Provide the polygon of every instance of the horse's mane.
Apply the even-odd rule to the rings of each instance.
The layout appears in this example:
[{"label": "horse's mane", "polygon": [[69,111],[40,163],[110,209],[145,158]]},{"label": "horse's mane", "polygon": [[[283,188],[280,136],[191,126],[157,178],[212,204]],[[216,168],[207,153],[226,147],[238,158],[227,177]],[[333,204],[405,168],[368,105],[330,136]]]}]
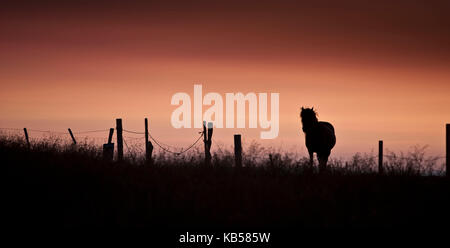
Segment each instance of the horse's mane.
[{"label": "horse's mane", "polygon": [[303,120],[307,120],[315,122],[318,122],[317,113],[318,112],[314,111],[314,108],[303,108],[302,106],[300,116],[302,119]]}]

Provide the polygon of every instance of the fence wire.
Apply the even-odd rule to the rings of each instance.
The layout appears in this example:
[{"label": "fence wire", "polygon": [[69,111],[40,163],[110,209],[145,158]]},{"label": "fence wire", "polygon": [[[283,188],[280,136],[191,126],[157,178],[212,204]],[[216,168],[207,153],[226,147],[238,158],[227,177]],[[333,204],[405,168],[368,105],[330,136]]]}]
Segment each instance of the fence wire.
[{"label": "fence wire", "polygon": [[[176,150],[176,149],[180,149],[179,147],[173,146],[160,141],[160,140],[155,139],[150,133],[148,134],[150,138],[151,139],[156,142],[154,143],[159,143],[161,145],[166,147],[170,147]],[[146,133],[142,132],[127,130],[123,129],[124,132],[136,134],[144,134]]]},{"label": "fence wire", "polygon": [[137,134],[145,134],[145,132],[131,131],[132,130],[121,129],[125,132]]},{"label": "fence wire", "polygon": [[0,128],[0,130],[8,130],[19,131],[23,131],[23,129],[15,128]]},{"label": "fence wire", "polygon": [[[199,137],[190,145],[186,148],[173,146],[162,142],[149,134],[150,139],[159,147],[163,150],[167,152],[179,155],[188,151],[194,147],[200,140],[202,138],[203,132],[199,132]],[[50,130],[31,129],[27,129],[27,131],[32,132],[47,133],[52,134],[69,135],[69,132],[54,131]],[[107,132],[111,129],[101,129],[99,130],[73,131],[73,134],[83,134],[94,133]],[[141,135],[145,135],[145,132],[141,132],[132,130],[123,129],[124,132]],[[0,127],[0,130],[23,131],[23,129],[17,128]],[[128,150],[128,153],[132,151],[124,138],[124,143]],[[127,139],[138,140],[144,138],[132,137],[127,137]],[[139,150],[143,151],[140,147]],[[179,149],[181,151],[175,151]],[[173,149],[169,149],[169,147],[172,148]],[[95,141],[95,136],[94,139]]]},{"label": "fence wire", "polygon": [[[190,145],[185,149],[182,148],[184,147],[177,147],[170,145],[164,143],[160,141],[155,138],[149,133],[149,138],[159,147],[163,150],[170,153],[178,155],[186,152],[191,149],[199,142],[203,135],[203,132],[199,132],[200,134],[200,136]],[[124,132],[142,135],[146,133],[144,132],[140,132],[132,130],[129,130],[123,129]],[[178,150],[177,149],[181,150],[179,152],[175,151],[172,151],[174,150]],[[173,150],[170,149],[167,147],[171,147],[173,149]]]},{"label": "fence wire", "polygon": [[[199,132],[199,137],[190,145],[185,149],[182,147],[178,147],[174,146],[164,143],[159,140],[155,138],[149,133],[149,138],[159,147],[164,151],[178,155],[186,152],[193,148],[200,140],[203,136],[203,132]],[[32,132],[46,133],[53,134],[65,135],[69,135],[69,132],[54,131],[50,130],[31,129],[27,129],[27,131]],[[109,132],[111,129],[99,129],[97,130],[89,130],[74,132],[71,133],[75,134],[85,134],[92,133]],[[399,156],[386,154],[382,154],[384,158],[405,160],[409,158]],[[146,133],[132,130],[123,129],[124,132],[140,135],[144,135]],[[0,127],[0,130],[22,131],[25,129],[18,128]],[[445,159],[447,156],[438,156],[427,159],[427,161]],[[127,139],[137,140],[145,138],[143,137],[127,137]],[[373,159],[378,159],[379,157],[378,155],[367,157]],[[127,143],[124,138],[124,142],[129,152],[131,151]],[[95,140],[101,138],[97,137],[88,137]],[[142,151],[143,151],[141,147],[136,146]],[[181,151],[175,151],[179,149]],[[172,148],[172,150],[168,148]]]},{"label": "fence wire", "polygon": [[103,129],[101,130],[95,130],[85,131],[73,132],[73,134],[81,134],[88,133],[92,133],[105,132],[110,130],[108,129]]},{"label": "fence wire", "polygon": [[163,150],[167,152],[172,153],[178,155],[179,155],[186,152],[194,147],[202,137],[203,134],[201,134],[197,139],[197,140],[192,143],[189,147],[183,150],[183,148],[182,147],[180,152],[175,152],[168,149],[162,146],[154,139],[149,135],[152,140]]},{"label": "fence wire", "polygon": [[[48,130],[32,129],[28,129],[27,127],[27,131],[34,132],[46,133],[65,134],[69,134],[68,130],[67,132]],[[105,132],[110,130],[108,129],[104,129],[100,130],[89,130],[85,131],[71,132],[74,134],[94,133],[101,132]],[[15,128],[0,128],[0,130],[7,130],[18,131],[22,131],[25,129]]]},{"label": "fence wire", "polygon": [[[392,159],[408,159],[408,157],[395,155],[389,155],[383,154],[384,159],[385,158]],[[447,157],[445,156],[431,156],[431,158],[426,160],[433,160],[444,159]],[[375,156],[367,156],[367,158],[372,159],[377,159],[380,157],[377,155],[373,155]]]}]

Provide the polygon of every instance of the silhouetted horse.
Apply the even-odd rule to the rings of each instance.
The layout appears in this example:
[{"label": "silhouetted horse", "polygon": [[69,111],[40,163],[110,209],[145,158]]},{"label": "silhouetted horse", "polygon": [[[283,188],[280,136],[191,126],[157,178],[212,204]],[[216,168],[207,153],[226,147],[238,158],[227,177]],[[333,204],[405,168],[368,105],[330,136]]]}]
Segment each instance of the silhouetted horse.
[{"label": "silhouetted horse", "polygon": [[334,128],[330,123],[326,122],[318,121],[316,113],[313,108],[303,108],[302,106],[300,115],[302,123],[302,129],[305,134],[305,141],[309,154],[311,167],[313,164],[313,153],[316,152],[318,157],[319,165],[319,171],[321,172],[325,171],[328,158],[331,152],[331,149],[335,146],[336,140]]}]

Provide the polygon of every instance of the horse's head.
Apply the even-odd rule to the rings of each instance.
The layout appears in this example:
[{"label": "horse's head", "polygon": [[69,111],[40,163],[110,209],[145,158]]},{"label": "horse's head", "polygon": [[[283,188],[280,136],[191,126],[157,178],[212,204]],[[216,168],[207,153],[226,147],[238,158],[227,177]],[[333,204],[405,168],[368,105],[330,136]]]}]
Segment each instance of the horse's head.
[{"label": "horse's head", "polygon": [[302,123],[302,128],[304,132],[306,132],[317,123],[318,123],[317,114],[314,110],[312,106],[312,108],[303,108],[302,106],[300,115]]}]

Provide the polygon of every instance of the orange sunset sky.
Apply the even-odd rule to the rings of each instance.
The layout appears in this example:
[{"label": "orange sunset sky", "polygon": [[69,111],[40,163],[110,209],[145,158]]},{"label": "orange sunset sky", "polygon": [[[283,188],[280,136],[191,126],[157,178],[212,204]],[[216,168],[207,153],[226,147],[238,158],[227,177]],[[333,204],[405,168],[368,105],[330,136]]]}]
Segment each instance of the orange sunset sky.
[{"label": "orange sunset sky", "polygon": [[254,140],[266,146],[271,146],[306,154],[299,116],[300,106],[314,106],[318,111],[320,120],[330,121],[336,128],[337,142],[331,157],[347,156],[359,152],[376,151],[378,140],[383,139],[387,149],[394,151],[407,150],[415,144],[428,145],[430,154],[443,155],[445,150],[445,124],[450,122],[450,3],[445,1],[375,1],[371,4],[361,1],[179,1],[11,1],[0,6],[0,127],[40,129],[65,132],[69,126],[74,131],[106,129],[115,125],[115,118],[122,117],[125,129],[143,131],[143,117],[150,118],[150,133],[167,144],[183,146],[189,145],[198,135],[198,129],[174,129],[170,123],[170,116],[175,107],[170,104],[171,96],[178,92],[187,92],[193,97],[193,84],[203,84],[203,92],[217,92],[223,95],[229,92],[280,92],[280,134],[275,140],[259,140],[260,129],[215,129],[213,145],[231,146],[233,133],[241,133],[246,144]]}]

